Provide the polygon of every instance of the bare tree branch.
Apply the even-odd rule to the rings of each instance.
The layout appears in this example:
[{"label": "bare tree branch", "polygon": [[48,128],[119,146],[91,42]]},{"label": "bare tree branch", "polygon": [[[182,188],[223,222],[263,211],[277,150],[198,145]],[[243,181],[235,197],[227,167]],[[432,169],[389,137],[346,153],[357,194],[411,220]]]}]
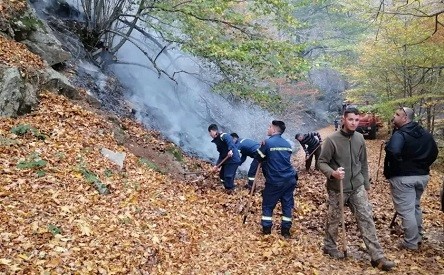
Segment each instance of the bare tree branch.
[{"label": "bare tree branch", "polygon": [[136,25],[134,21],[133,22],[129,22],[129,21],[123,19],[119,19],[119,21],[134,29],[135,29],[138,31],[147,38],[149,39],[158,46],[158,47],[162,49],[164,46],[156,39],[150,34],[145,31],[145,30],[140,27]]},{"label": "bare tree branch", "polygon": [[[154,59],[154,61],[155,63],[157,59],[160,55],[167,47],[169,45],[165,45],[159,52]],[[173,76],[174,78],[174,73]]]},{"label": "bare tree branch", "polygon": [[[131,24],[128,24],[129,28],[126,33],[126,35],[128,38],[131,34],[136,25],[140,15],[144,8],[145,0],[142,0],[139,6],[135,16]],[[123,38],[117,45],[113,47],[112,52],[116,52],[122,47],[125,42],[125,41]],[[114,18],[113,20],[115,20]]]},{"label": "bare tree branch", "polygon": [[178,84],[176,80],[164,70],[159,68],[156,63],[154,59],[151,58],[148,52],[144,49],[131,37],[123,33],[118,32],[113,30],[106,30],[109,32],[113,33],[122,37],[127,41],[131,43],[141,51],[152,64],[154,68],[157,72],[159,78],[160,78],[162,74],[163,74],[171,80]]}]

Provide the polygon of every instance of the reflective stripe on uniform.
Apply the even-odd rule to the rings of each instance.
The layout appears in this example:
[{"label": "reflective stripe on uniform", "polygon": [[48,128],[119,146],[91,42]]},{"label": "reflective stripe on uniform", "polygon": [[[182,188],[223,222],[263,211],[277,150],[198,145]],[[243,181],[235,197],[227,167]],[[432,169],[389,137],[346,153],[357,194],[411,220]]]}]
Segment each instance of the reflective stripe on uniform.
[{"label": "reflective stripe on uniform", "polygon": [[263,220],[272,221],[272,217],[264,216],[263,215],[261,219]]},{"label": "reflective stripe on uniform", "polygon": [[270,151],[288,151],[292,152],[292,149],[287,147],[273,147],[275,148],[270,148]]},{"label": "reflective stripe on uniform", "polygon": [[288,217],[282,216],[282,221],[292,221],[292,219]]},{"label": "reflective stripe on uniform", "polygon": [[264,153],[262,153],[258,148],[257,151],[261,158],[265,158],[266,157]]}]

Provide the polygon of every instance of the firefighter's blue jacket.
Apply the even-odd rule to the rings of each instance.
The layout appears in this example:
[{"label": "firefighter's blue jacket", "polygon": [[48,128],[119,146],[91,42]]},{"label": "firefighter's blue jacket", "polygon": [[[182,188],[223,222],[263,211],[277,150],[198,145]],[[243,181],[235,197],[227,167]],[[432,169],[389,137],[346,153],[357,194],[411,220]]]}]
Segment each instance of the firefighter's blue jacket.
[{"label": "firefighter's blue jacket", "polygon": [[296,172],[292,165],[291,160],[292,148],[288,141],[281,137],[281,134],[275,134],[265,141],[263,145],[258,149],[258,155],[259,161],[262,161],[262,167],[264,176],[267,182],[273,183],[286,182],[290,182],[295,181]]},{"label": "firefighter's blue jacket", "polygon": [[259,150],[260,145],[259,143],[253,140],[245,138],[241,139],[238,139],[236,143],[235,144],[241,154],[240,164],[244,163],[247,157],[256,158],[257,152],[258,148]]},{"label": "firefighter's blue jacket", "polygon": [[218,136],[213,139],[212,142],[216,144],[217,148],[217,150],[219,153],[219,157],[216,163],[216,165],[220,163],[227,155],[231,149],[233,153],[232,157],[227,159],[224,163],[224,164],[233,163],[240,163],[240,156],[237,148],[233,141],[231,136],[229,134],[225,133],[219,133]]}]

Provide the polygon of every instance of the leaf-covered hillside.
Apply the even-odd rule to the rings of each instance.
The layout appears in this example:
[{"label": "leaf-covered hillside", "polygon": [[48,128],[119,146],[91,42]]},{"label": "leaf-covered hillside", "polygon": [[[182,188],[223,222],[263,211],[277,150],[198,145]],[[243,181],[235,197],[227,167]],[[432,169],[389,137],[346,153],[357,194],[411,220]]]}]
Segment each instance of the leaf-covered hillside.
[{"label": "leaf-covered hillside", "polygon": [[[256,194],[247,224],[243,225],[241,211],[248,198],[246,190],[240,190],[232,196],[226,195],[214,176],[188,176],[182,181],[180,171],[176,169],[174,177],[156,166],[156,156],[149,159],[137,157],[127,148],[118,144],[113,136],[113,123],[88,108],[51,93],[43,93],[39,108],[29,115],[17,118],[1,119],[0,138],[1,183],[0,188],[0,272],[7,274],[256,274],[270,273],[283,274],[372,274],[380,272],[371,267],[351,217],[347,216],[348,241],[350,257],[344,261],[332,260],[321,253],[325,207],[324,177],[317,173],[310,175],[301,172],[296,198],[297,204],[292,232],[295,238],[290,240],[282,239],[275,228],[271,236],[260,235],[260,194]],[[443,244],[443,214],[438,211],[438,188],[443,176],[433,170],[431,183],[424,198],[425,226],[429,238],[417,254],[396,250],[397,235],[391,235],[388,226],[393,212],[386,183],[379,178],[371,193],[379,236],[388,256],[399,264],[392,274],[439,274],[444,269]],[[169,143],[155,138],[155,133],[144,130],[141,126],[128,120],[122,120],[122,128],[129,136],[145,142],[145,146],[158,151],[160,156]],[[126,153],[124,169],[120,169],[100,154],[101,147]],[[185,170],[210,169],[209,164],[185,157],[180,163]],[[375,173],[379,155],[379,141],[369,141],[372,173]],[[100,195],[94,186],[96,180],[110,189],[110,195]],[[302,167],[302,155],[296,154],[295,166]],[[274,218],[279,225],[279,207]],[[324,135],[330,132],[329,128],[321,130]],[[239,179],[236,184],[243,185],[246,181]]]}]

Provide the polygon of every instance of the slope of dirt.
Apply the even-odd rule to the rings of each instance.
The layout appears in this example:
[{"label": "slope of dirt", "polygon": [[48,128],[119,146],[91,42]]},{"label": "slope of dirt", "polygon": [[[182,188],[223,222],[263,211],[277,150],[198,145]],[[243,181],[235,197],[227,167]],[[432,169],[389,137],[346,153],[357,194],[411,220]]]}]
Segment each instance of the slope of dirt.
[{"label": "slope of dirt", "polygon": [[[44,92],[39,108],[29,115],[13,119],[0,118],[0,273],[11,274],[260,274],[268,273],[285,274],[374,274],[380,272],[371,267],[352,218],[347,214],[347,227],[350,257],[343,261],[333,260],[323,255],[321,251],[326,203],[323,176],[316,172],[311,175],[301,172],[296,197],[296,208],[292,233],[297,238],[282,240],[276,225],[271,236],[260,235],[260,194],[256,193],[246,224],[242,224],[242,210],[248,200],[247,190],[239,190],[231,196],[225,194],[215,175],[208,174],[183,176],[182,171],[208,171],[211,165],[185,156],[180,162],[175,148],[168,142],[160,139],[158,133],[144,130],[140,125],[128,120],[117,121],[127,138],[125,144],[132,144],[136,149],[124,146],[117,142],[114,122],[80,102],[74,103],[60,96]],[[398,266],[391,274],[439,274],[444,270],[443,213],[438,211],[438,188],[443,176],[436,171],[432,171],[432,178],[423,200],[425,229],[429,238],[418,253],[395,250],[400,236],[391,234],[388,225],[393,214],[387,183],[380,177],[370,192],[379,236],[388,257],[395,260]],[[100,154],[101,147],[126,153],[124,168],[120,169]],[[380,140],[368,141],[371,171],[375,173],[379,156]],[[100,181],[112,192],[108,195],[99,195],[92,182]],[[299,152],[294,158],[296,167],[302,167],[303,154]],[[321,130],[321,134],[326,135],[333,130],[329,127]],[[275,223],[279,225],[279,206],[275,213]],[[22,134],[23,125],[33,128]],[[237,179],[237,185],[243,185],[246,179]]]}]

